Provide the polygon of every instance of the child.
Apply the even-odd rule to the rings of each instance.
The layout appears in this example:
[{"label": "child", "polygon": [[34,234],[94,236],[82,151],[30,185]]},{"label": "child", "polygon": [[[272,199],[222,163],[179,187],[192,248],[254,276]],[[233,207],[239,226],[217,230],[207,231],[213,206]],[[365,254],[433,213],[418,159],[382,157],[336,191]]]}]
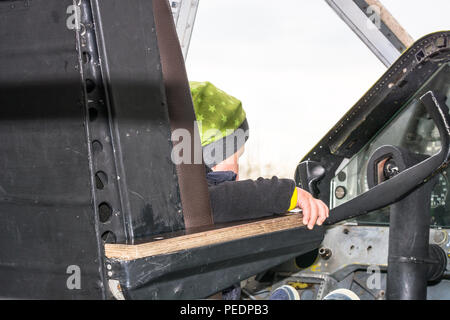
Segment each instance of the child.
[{"label": "child", "polygon": [[195,112],[199,128],[204,158],[207,170],[207,179],[208,183],[214,222],[223,223],[234,221],[257,219],[282,213],[298,208],[302,209],[303,215],[303,223],[311,230],[315,224],[321,225],[329,214],[329,208],[320,200],[313,198],[311,194],[297,187],[293,180],[279,178],[238,181],[239,169],[238,161],[245,149],[245,143],[248,138],[248,125],[245,112],[240,101],[224,92],[208,82],[192,82],[190,83]]}]

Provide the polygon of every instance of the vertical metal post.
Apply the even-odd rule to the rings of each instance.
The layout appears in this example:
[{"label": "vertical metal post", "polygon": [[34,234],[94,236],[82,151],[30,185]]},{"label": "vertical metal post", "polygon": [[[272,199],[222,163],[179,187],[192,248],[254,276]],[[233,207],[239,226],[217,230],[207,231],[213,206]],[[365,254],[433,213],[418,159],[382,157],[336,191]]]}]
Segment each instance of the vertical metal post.
[{"label": "vertical metal post", "polygon": [[195,21],[198,7],[199,3],[199,0],[171,0],[170,3],[178,36],[183,54],[184,59],[186,60]]}]

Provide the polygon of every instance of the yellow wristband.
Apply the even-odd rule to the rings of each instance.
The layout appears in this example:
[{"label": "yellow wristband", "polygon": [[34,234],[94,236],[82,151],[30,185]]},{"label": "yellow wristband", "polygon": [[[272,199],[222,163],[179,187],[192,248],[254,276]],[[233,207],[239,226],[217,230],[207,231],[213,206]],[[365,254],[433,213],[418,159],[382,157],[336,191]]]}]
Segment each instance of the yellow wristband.
[{"label": "yellow wristband", "polygon": [[293,194],[291,198],[290,206],[288,210],[289,211],[290,211],[296,208],[297,207],[298,197],[298,190],[296,186]]}]

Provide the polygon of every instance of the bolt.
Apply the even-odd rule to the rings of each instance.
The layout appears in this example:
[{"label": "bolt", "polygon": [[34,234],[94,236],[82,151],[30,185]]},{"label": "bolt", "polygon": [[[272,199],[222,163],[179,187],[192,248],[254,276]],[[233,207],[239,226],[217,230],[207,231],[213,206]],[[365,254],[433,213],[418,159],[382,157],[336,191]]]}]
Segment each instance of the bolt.
[{"label": "bolt", "polygon": [[346,195],[347,192],[346,191],[345,187],[341,186],[338,186],[335,190],[335,195],[338,200],[339,200],[343,199]]},{"label": "bolt", "polygon": [[319,249],[319,254],[324,260],[328,260],[332,255],[332,251],[328,248],[325,248],[323,247]]}]

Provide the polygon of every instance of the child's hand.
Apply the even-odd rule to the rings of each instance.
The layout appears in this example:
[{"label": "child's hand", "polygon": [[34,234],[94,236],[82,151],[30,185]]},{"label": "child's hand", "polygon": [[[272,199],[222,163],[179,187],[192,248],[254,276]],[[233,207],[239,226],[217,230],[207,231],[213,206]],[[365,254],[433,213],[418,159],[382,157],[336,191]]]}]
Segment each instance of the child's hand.
[{"label": "child's hand", "polygon": [[329,216],[329,208],[320,200],[316,199],[308,192],[300,188],[297,188],[298,194],[297,206],[302,209],[303,215],[303,224],[307,225],[308,229],[312,229],[316,223],[320,226]]}]

